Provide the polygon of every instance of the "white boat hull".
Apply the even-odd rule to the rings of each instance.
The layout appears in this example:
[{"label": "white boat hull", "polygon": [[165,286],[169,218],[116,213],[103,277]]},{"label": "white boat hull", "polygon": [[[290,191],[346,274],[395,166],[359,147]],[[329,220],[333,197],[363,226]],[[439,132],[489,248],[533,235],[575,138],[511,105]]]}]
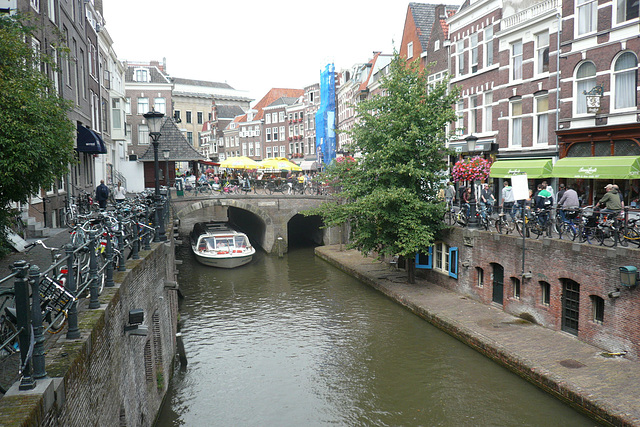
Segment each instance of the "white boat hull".
[{"label": "white boat hull", "polygon": [[200,254],[194,251],[196,258],[200,263],[204,265],[209,266],[220,268],[227,268],[227,269],[239,267],[248,263],[252,260],[253,254],[232,257],[210,256]]},{"label": "white boat hull", "polygon": [[226,223],[216,222],[209,223],[197,223],[194,227],[191,238],[193,252],[199,262],[204,265],[213,267],[230,269],[239,267],[248,263],[252,260],[255,250],[246,235],[230,228]]}]

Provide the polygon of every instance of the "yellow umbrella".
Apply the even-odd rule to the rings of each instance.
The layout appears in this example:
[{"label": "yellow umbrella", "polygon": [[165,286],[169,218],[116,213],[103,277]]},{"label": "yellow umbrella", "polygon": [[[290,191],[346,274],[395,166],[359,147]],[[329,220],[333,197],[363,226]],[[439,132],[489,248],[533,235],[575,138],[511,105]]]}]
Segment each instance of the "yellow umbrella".
[{"label": "yellow umbrella", "polygon": [[302,171],[301,167],[291,162],[285,158],[281,157],[276,157],[274,158],[268,158],[261,161],[257,166],[261,169],[286,170],[297,171]]},{"label": "yellow umbrella", "polygon": [[259,164],[251,158],[244,156],[237,157],[231,157],[226,159],[220,163],[220,168],[246,169],[257,169]]}]

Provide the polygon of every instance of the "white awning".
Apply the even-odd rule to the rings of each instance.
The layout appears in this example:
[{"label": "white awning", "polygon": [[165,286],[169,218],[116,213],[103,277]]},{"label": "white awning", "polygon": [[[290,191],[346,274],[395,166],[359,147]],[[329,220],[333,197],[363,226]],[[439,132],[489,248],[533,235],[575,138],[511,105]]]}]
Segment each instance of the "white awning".
[{"label": "white awning", "polygon": [[318,169],[317,162],[315,161],[302,161],[300,164],[301,169],[304,171],[316,170]]}]

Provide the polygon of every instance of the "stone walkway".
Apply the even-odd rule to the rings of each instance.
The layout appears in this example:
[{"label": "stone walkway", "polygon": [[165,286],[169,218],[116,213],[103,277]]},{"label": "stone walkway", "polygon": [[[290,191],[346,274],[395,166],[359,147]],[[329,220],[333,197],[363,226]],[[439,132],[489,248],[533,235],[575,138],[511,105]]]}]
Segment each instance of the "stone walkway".
[{"label": "stone walkway", "polygon": [[339,245],[316,247],[316,254],[330,263],[377,289],[423,318],[548,392],[586,413],[603,424],[618,426],[640,426],[640,363],[620,357],[605,357],[601,349],[583,342],[569,334],[554,331],[528,322],[508,314],[497,307],[483,304],[472,299],[419,279],[413,284],[407,284],[406,272],[391,269],[388,265],[370,258],[364,258],[358,251],[341,251]]}]

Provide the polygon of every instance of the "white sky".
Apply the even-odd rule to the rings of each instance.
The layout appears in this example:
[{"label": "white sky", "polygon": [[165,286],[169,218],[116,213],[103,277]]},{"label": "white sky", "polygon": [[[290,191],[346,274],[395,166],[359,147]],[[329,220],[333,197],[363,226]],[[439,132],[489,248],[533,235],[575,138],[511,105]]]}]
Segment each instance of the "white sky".
[{"label": "white sky", "polygon": [[394,46],[399,49],[408,3],[390,0],[377,2],[358,0],[323,0],[316,2],[285,0],[238,0],[232,1],[208,0],[103,0],[103,11],[107,29],[114,42],[114,48],[119,59],[143,61],[167,59],[167,73],[177,77],[227,83],[237,90],[245,91],[258,102],[272,87],[299,88],[318,82],[321,69],[331,62],[340,70],[371,59],[373,50],[391,54]]}]

